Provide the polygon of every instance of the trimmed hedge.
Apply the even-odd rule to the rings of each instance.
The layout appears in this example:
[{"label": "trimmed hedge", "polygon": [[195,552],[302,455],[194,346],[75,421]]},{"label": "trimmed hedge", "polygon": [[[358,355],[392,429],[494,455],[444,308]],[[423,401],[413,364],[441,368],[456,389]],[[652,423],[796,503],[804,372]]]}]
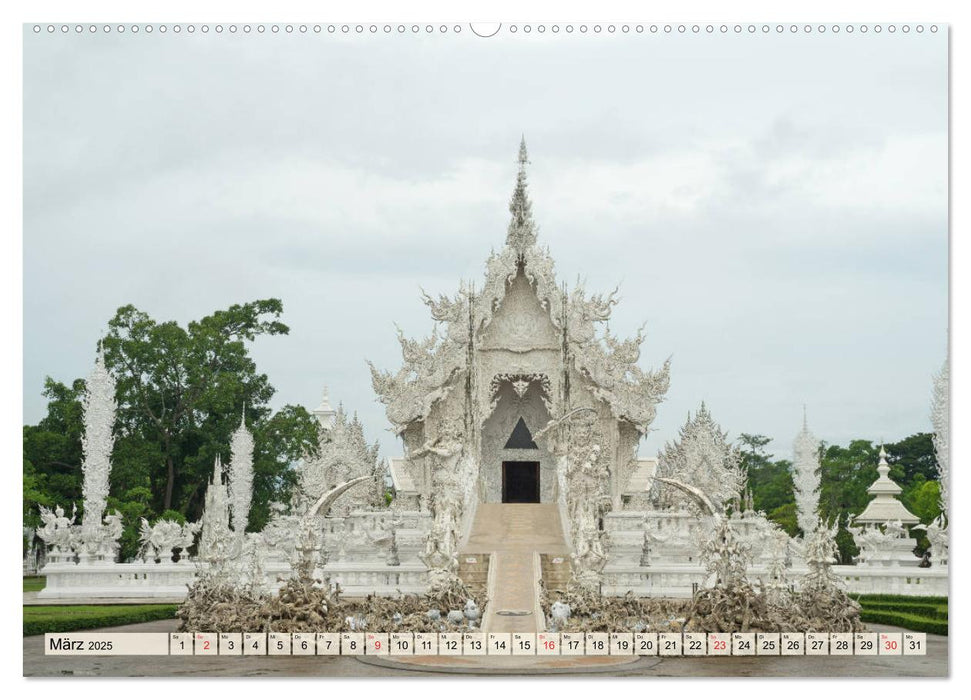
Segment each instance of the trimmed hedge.
[{"label": "trimmed hedge", "polygon": [[76,631],[81,630],[147,622],[175,618],[178,605],[125,605],[79,606],[29,606],[23,608],[23,636]]},{"label": "trimmed hedge", "polygon": [[863,609],[869,610],[891,612],[897,612],[934,619],[948,620],[948,609],[946,605],[910,604],[887,602],[889,603],[874,603],[864,602]]},{"label": "trimmed hedge", "polygon": [[896,626],[915,631],[946,636],[948,635],[948,622],[944,620],[937,620],[901,612],[864,608],[861,612],[861,621],[869,623],[884,624]]},{"label": "trimmed hedge", "polygon": [[880,594],[864,594],[856,596],[850,596],[864,605],[871,602],[878,603],[904,603],[927,604],[939,605],[948,603],[948,597],[944,596],[914,596],[902,595]]}]

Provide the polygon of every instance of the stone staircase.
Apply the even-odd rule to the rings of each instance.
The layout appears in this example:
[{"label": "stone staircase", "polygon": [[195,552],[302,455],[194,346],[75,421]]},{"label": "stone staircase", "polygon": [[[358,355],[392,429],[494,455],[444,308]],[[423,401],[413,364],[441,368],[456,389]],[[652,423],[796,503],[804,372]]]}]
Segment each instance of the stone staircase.
[{"label": "stone staircase", "polygon": [[542,580],[544,581],[547,591],[551,592],[556,591],[566,591],[572,575],[572,570],[569,556],[562,554],[543,554],[540,556]]},{"label": "stone staircase", "polygon": [[[539,591],[538,582],[541,576],[541,555],[568,561],[568,549],[563,537],[558,511],[553,504],[492,504],[479,504],[468,540],[460,553],[460,571],[464,561],[470,575],[481,575],[481,557],[475,553],[489,552],[488,603],[483,621],[483,630],[489,632],[539,632],[545,626],[539,603]],[[466,562],[470,558],[476,558],[477,562]],[[564,575],[556,568],[558,576]]]},{"label": "stone staircase", "polygon": [[491,556],[487,553],[475,553],[467,552],[459,555],[458,577],[470,588],[486,588],[488,583],[488,575]]}]

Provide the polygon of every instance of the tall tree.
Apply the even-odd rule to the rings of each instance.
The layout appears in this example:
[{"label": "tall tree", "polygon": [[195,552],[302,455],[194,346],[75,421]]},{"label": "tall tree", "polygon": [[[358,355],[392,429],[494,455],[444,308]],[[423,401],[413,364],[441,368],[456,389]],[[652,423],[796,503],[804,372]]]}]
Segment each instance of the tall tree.
[{"label": "tall tree", "polygon": [[47,377],[42,395],[48,399],[47,414],[37,425],[23,427],[23,454],[24,482],[23,509],[24,525],[36,528],[40,523],[37,505],[53,506],[59,504],[69,507],[71,503],[81,504],[82,492],[82,454],[83,413],[82,402],[85,390],[85,380],[78,379],[68,386]]},{"label": "tall tree", "polygon": [[794,536],[798,533],[792,476],[790,472],[788,460],[773,460],[773,455],[767,453],[766,448],[771,439],[763,435],[742,433],[738,439],[742,467],[747,477],[748,485],[752,492],[754,509],[765,512],[767,518],[778,524],[790,534]]},{"label": "tall tree", "polygon": [[257,414],[269,413],[265,406],[274,392],[265,375],[258,373],[246,345],[260,336],[286,334],[290,329],[278,320],[283,308],[278,299],[265,299],[229,307],[183,327],[172,321],[158,323],[131,305],[120,308],[108,326],[108,334],[103,341],[106,363],[117,379],[119,425],[123,434],[136,435],[155,445],[165,469],[152,475],[154,493],[161,493],[161,510],[184,509],[188,501],[201,504],[207,472],[216,454],[206,454],[226,449],[233,416],[238,416],[245,402]]}]

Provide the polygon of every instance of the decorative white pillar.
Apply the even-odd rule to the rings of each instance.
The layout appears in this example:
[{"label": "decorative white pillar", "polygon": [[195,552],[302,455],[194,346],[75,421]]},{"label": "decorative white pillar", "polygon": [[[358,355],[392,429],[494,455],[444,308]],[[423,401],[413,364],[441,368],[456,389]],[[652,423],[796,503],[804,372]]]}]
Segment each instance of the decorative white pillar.
[{"label": "decorative white pillar", "polygon": [[221,460],[217,455],[214,466],[214,473],[206,491],[204,511],[201,519],[202,529],[198,550],[198,558],[205,561],[223,561],[228,555],[229,542],[232,538],[231,534],[229,510],[229,497],[222,476],[223,469]]},{"label": "decorative white pillar", "polygon": [[253,468],[253,455],[254,443],[252,435],[245,425],[245,410],[239,427],[233,434],[230,442],[231,456],[228,487],[231,522],[232,528],[240,538],[244,535],[248,520],[252,498]]},{"label": "decorative white pillar", "polygon": [[819,445],[814,435],[809,430],[804,410],[804,423],[794,442],[793,453],[792,473],[797,511],[797,523],[807,538],[817,525],[820,477],[819,472]]},{"label": "decorative white pillar", "polygon": [[82,562],[110,557],[113,550],[111,537],[116,532],[108,532],[103,523],[109,489],[109,478],[114,438],[113,430],[117,406],[115,398],[115,381],[105,366],[103,349],[99,348],[95,366],[87,379],[83,407],[84,434],[82,438],[83,462],[83,483],[82,490],[84,509],[81,527],[79,555]]},{"label": "decorative white pillar", "polygon": [[940,500],[940,505],[942,513],[946,519],[949,513],[948,493],[949,489],[949,360],[946,360],[940,372],[934,376],[933,395],[931,413],[931,421],[934,429],[933,442],[939,470]]}]

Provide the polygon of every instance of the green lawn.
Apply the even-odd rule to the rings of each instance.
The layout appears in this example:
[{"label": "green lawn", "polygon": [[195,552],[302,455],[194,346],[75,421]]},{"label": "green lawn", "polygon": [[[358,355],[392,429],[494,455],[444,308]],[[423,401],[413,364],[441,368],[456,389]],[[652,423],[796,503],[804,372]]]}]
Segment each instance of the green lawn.
[{"label": "green lawn", "polygon": [[23,592],[34,591],[39,591],[43,589],[47,578],[43,576],[25,576],[23,579]]},{"label": "green lawn", "polygon": [[46,633],[66,632],[174,618],[179,606],[172,604],[157,604],[153,605],[83,605],[61,606],[23,606],[23,636]]}]

